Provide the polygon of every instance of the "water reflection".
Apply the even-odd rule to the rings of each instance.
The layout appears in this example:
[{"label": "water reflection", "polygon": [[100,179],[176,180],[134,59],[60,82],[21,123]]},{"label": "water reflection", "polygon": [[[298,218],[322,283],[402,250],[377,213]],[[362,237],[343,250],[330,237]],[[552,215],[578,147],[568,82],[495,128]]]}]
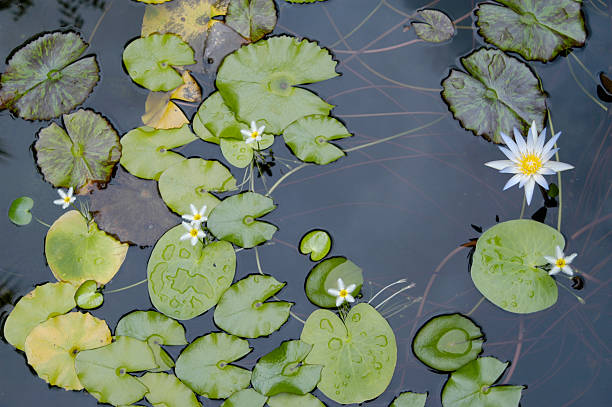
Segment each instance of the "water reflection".
[{"label": "water reflection", "polygon": [[[104,0],[57,0],[57,7],[60,14],[59,24],[61,27],[82,28],[84,23],[84,19],[79,11],[83,6],[95,9],[104,10],[106,3]],[[12,12],[13,20],[16,21],[26,14],[35,3],[31,0],[0,0],[0,11],[7,9]]]}]

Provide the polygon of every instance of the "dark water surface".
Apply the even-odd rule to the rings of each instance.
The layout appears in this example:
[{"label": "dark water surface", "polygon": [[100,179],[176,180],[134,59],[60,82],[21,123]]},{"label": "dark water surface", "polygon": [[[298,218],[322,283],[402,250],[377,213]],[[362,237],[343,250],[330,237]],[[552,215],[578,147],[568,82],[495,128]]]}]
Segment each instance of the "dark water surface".
[{"label": "dark water surface", "polygon": [[[388,391],[366,406],[387,406],[400,391],[430,391],[428,406],[440,406],[440,392],[447,376],[431,372],[413,356],[410,346],[415,329],[434,315],[450,312],[468,313],[481,298],[468,273],[467,250],[456,247],[476,235],[469,224],[491,227],[497,214],[502,221],[519,217],[523,190],[500,191],[508,177],[484,166],[484,162],[503,158],[495,146],[464,131],[448,111],[439,94],[440,82],[459,58],[483,43],[471,28],[473,0],[447,0],[430,2],[459,22],[458,35],[442,46],[414,42],[414,30],[404,30],[413,11],[426,5],[426,0],[331,0],[322,4],[292,5],[279,1],[278,31],[314,39],[333,50],[342,76],[311,87],[336,107],[332,113],[343,120],[356,137],[339,143],[346,148],[413,129],[442,117],[439,123],[390,142],[355,151],[329,166],[310,166],[291,176],[272,194],[278,207],[267,219],[280,227],[273,244],[259,248],[264,271],[288,283],[279,297],[297,302],[293,310],[304,318],[315,309],[303,292],[304,278],[313,264],[295,250],[301,236],[315,226],[328,230],[334,238],[333,255],[345,255],[365,271],[364,299],[369,299],[380,287],[404,277],[417,286],[380,308],[385,316],[420,296],[425,299],[388,318],[398,340],[398,365]],[[585,48],[547,64],[531,63],[543,82],[556,131],[562,131],[560,158],[577,169],[563,173],[563,232],[567,240],[567,251],[580,253],[574,264],[586,273],[583,306],[565,290],[560,290],[558,303],[546,311],[521,316],[502,311],[485,300],[471,315],[486,333],[485,354],[513,362],[501,382],[526,385],[521,406],[609,406],[612,356],[611,300],[612,216],[612,116],[589,98],[580,87],[595,96],[596,82],[578,63],[578,58],[591,73],[612,72],[612,3],[608,0],[588,0],[583,3],[590,34]],[[42,253],[46,228],[35,222],[21,229],[10,223],[5,215],[12,199],[27,194],[35,200],[34,214],[51,224],[63,211],[51,203],[58,195],[38,172],[30,147],[37,131],[48,123],[23,121],[2,110],[0,117],[1,180],[0,211],[0,277],[3,320],[17,299],[40,283],[54,280]],[[93,38],[89,52],[97,54],[102,79],[84,105],[107,116],[121,135],[139,125],[147,91],[135,85],[121,67],[121,53],[126,43],[140,34],[144,5],[131,1],[115,0]],[[88,38],[103,11],[102,2],[40,0],[20,3],[26,6],[21,17],[17,5],[0,10],[0,72],[5,70],[5,56],[31,36],[68,24]],[[5,343],[0,343],[0,407],[31,406],[96,406],[96,400],[85,392],[70,392],[47,386],[27,365],[24,355]],[[130,290],[106,295],[104,305],[92,314],[106,320],[112,329],[120,317],[131,310],[152,308],[145,284]],[[108,287],[113,290],[144,279],[150,248],[131,247],[120,271]],[[258,358],[287,339],[300,337],[301,323],[291,318],[278,333],[248,342],[256,349],[238,364],[251,368]],[[189,341],[215,329],[211,311],[185,324]],[[237,279],[257,271],[252,249],[238,252]],[[197,141],[181,151],[187,156],[219,157],[218,147]],[[273,148],[277,157],[293,158],[279,138]],[[546,222],[556,226],[557,209],[550,209]],[[539,196],[525,214],[530,217],[542,203]],[[62,14],[66,4],[77,6],[69,19]],[[352,32],[375,9],[375,13],[346,39],[341,38]],[[204,406],[217,406],[221,402],[203,400]],[[274,166],[274,183],[283,165]],[[316,392],[328,406],[335,404]],[[232,170],[239,180],[243,171]],[[181,349],[169,349],[176,356]]]}]

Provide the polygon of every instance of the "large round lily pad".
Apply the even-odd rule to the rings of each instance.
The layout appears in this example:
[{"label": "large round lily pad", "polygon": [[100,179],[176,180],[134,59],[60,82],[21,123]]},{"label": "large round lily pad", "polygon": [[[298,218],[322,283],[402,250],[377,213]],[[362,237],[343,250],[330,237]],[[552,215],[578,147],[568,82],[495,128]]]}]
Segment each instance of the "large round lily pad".
[{"label": "large round lily pad", "polygon": [[146,395],[147,400],[154,406],[173,407],[202,407],[194,393],[175,376],[164,373],[151,373],[149,372],[138,379],[149,389]]},{"label": "large round lily pad", "polygon": [[226,398],[235,392],[248,387],[251,376],[251,371],[230,364],[246,355],[252,350],[247,341],[234,336],[223,333],[210,333],[193,341],[188,347],[183,350],[177,361],[175,371],[178,378],[195,392],[208,398]]},{"label": "large round lily pad", "polygon": [[69,112],[84,101],[91,92],[99,79],[99,70],[95,57],[91,56],[78,60],[88,46],[75,32],[53,32],[41,36],[27,44],[15,53],[8,62],[6,72],[0,77],[0,109],[7,108],[22,118],[30,120],[48,120]]},{"label": "large round lily pad", "polygon": [[460,60],[467,73],[452,68],[449,75],[442,83],[443,88],[442,95],[455,119],[459,120],[464,128],[479,136],[497,143],[502,143],[501,133],[510,134],[514,127],[518,129],[525,135],[534,120],[538,128],[544,128],[546,115],[546,96],[537,77],[525,63],[498,50],[481,48]]},{"label": "large round lily pad", "polygon": [[233,0],[230,4],[226,19],[226,24],[234,29],[244,37],[253,42],[257,41],[274,29],[277,20],[275,4],[273,0]]},{"label": "large round lily pad", "polygon": [[247,388],[234,393],[221,404],[221,407],[264,407],[264,405],[268,399],[268,397],[262,395],[253,389],[251,388]]},{"label": "large round lily pad", "polygon": [[121,243],[104,232],[99,230],[94,221],[88,223],[78,211],[73,210],[64,214],[53,223],[47,234],[45,241],[45,253],[47,261],[55,277],[59,280],[80,284],[88,280],[94,280],[101,285],[108,283],[118,271],[124,260],[129,246]]},{"label": "large round lily pad", "polygon": [[216,304],[223,293],[232,283],[234,276],[236,264],[235,252],[231,244],[227,242],[213,242],[203,247],[199,244],[192,246],[188,240],[181,241],[180,237],[186,232],[182,225],[178,225],[163,235],[154,248],[148,263],[147,271],[149,295],[154,306],[161,312],[171,317],[184,320],[193,318],[205,312]]},{"label": "large round lily pad", "polygon": [[295,155],[302,161],[324,165],[334,161],[346,155],[341,149],[328,142],[352,136],[341,122],[329,116],[314,115],[301,118],[291,124],[284,130],[283,135],[285,141]]},{"label": "large round lily pad", "polygon": [[478,240],[471,270],[472,279],[477,289],[490,301],[505,310],[516,313],[530,313],[546,309],[557,302],[558,290],[554,280],[545,270],[537,267],[548,264],[544,257],[554,254],[556,246],[564,248],[565,240],[558,231],[544,224],[531,220],[513,220],[495,225],[487,230]]},{"label": "large round lily pad", "polygon": [[32,329],[25,342],[25,350],[28,362],[42,379],[51,384],[70,390],[79,390],[83,388],[75,370],[75,358],[79,352],[104,346],[111,342],[111,333],[105,321],[96,318],[88,314],[83,314],[79,312],[73,312],[65,315],[61,315],[51,318]]},{"label": "large round lily pad", "polygon": [[306,363],[324,365],[318,387],[326,396],[339,403],[345,404],[358,403],[375,398],[384,392],[391,380],[396,365],[397,351],[395,336],[387,321],[369,304],[361,303],[351,308],[344,322],[333,312],[326,310],[316,310],[310,315],[305,324],[300,339],[305,342],[312,344],[313,348],[306,359]]},{"label": "large round lily pad", "polygon": [[108,121],[100,115],[90,110],[79,109],[74,113],[62,115],[65,129],[54,123],[47,127],[40,130],[34,148],[36,152],[37,163],[46,180],[57,187],[73,187],[76,192],[83,192],[92,184],[105,184],[110,178],[114,167],[121,157],[121,146],[118,135]]},{"label": "large round lily pad", "polygon": [[357,286],[350,294],[354,297],[358,295],[363,284],[363,276],[362,269],[352,262],[344,257],[332,257],[321,262],[314,267],[307,276],[305,288],[306,294],[310,301],[319,306],[325,308],[336,308],[336,297],[328,293],[328,289],[337,289],[338,285],[337,280],[341,278],[346,286],[353,284]]}]

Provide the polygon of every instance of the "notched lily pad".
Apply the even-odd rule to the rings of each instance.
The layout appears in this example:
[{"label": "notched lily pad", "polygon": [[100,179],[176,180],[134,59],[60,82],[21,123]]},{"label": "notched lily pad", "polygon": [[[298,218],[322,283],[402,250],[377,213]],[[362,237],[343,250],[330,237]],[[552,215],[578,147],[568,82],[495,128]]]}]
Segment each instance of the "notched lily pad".
[{"label": "notched lily pad", "polygon": [[221,407],[264,407],[264,405],[268,399],[268,397],[264,396],[251,388],[247,388],[234,393],[227,399],[221,404]]},{"label": "notched lily pad", "polygon": [[267,34],[273,31],[277,21],[276,8],[273,0],[233,0],[230,4],[226,19],[226,23],[244,37],[252,42],[257,41],[262,38]]},{"label": "notched lily pad", "polygon": [[32,198],[25,196],[14,199],[9,208],[8,214],[9,220],[13,223],[18,226],[24,226],[29,224],[32,219],[32,215],[30,211],[34,207],[34,202]]},{"label": "notched lily pad", "polygon": [[75,301],[78,307],[82,309],[92,309],[100,307],[102,304],[104,299],[102,294],[98,290],[98,286],[95,280],[87,280],[80,285],[76,292],[74,296]]},{"label": "notched lily pad", "polygon": [[324,165],[334,161],[345,155],[344,151],[329,142],[335,140],[352,136],[341,122],[329,116],[317,115],[312,115],[301,118],[288,126],[283,132],[283,136],[286,143],[297,157],[303,161]]},{"label": "notched lily pad", "polygon": [[319,306],[325,308],[336,308],[336,297],[326,291],[331,288],[336,289],[338,285],[337,281],[340,277],[346,286],[355,284],[356,288],[350,293],[354,298],[358,295],[363,284],[363,276],[362,269],[352,262],[344,257],[332,257],[321,262],[314,267],[307,276],[305,288],[306,294],[310,301]]},{"label": "notched lily pad", "polygon": [[427,397],[428,393],[422,393],[404,392],[397,397],[392,403],[389,407],[424,407],[426,402]]},{"label": "notched lily pad", "polygon": [[292,394],[282,393],[271,397],[268,401],[268,407],[284,407],[288,406],[297,407],[326,407],[318,398],[311,394],[299,395]]},{"label": "notched lily pad", "polygon": [[150,372],[137,379],[149,389],[145,397],[153,406],[174,407],[202,407],[194,393],[175,376],[164,373],[150,373]]},{"label": "notched lily pad", "polygon": [[438,43],[446,41],[453,37],[455,33],[455,28],[451,19],[444,13],[438,10],[430,9],[419,10],[418,13],[419,17],[425,22],[413,22],[411,23],[415,30],[416,35],[423,40],[429,42]]},{"label": "notched lily pad", "polygon": [[299,248],[300,253],[307,255],[309,254],[312,261],[318,261],[324,258],[330,252],[332,241],[330,236],[325,230],[312,230],[302,237]]}]

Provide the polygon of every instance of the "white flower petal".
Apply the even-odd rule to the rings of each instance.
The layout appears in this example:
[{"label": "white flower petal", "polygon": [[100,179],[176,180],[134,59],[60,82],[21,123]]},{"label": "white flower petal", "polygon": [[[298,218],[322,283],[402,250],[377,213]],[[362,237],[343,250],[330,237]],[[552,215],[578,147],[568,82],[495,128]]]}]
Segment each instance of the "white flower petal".
[{"label": "white flower petal", "polygon": [[250,137],[244,141],[246,142],[244,143],[249,144],[255,141],[256,140]]},{"label": "white flower petal", "polygon": [[548,151],[542,152],[541,159],[544,164],[550,160],[555,154],[555,153],[560,150],[558,148],[554,148]]},{"label": "white flower petal", "polygon": [[521,134],[518,129],[515,128],[513,129],[515,141],[518,147],[521,156],[522,155],[527,151],[527,148],[525,140]]},{"label": "white flower petal", "polygon": [[556,259],[554,257],[548,256],[543,256],[546,260],[549,263],[553,265],[556,263]]},{"label": "white flower petal", "polygon": [[577,255],[577,253],[573,253],[565,258],[566,264],[571,264],[573,260],[574,260]]},{"label": "white flower petal", "polygon": [[548,190],[548,184],[544,177],[541,175],[537,173],[533,175],[533,177],[536,183],[537,183],[545,189]]},{"label": "white flower petal", "polygon": [[343,278],[338,278],[337,281],[338,288],[339,290],[343,290],[345,289],[345,285],[342,279]]},{"label": "white flower petal", "polygon": [[541,152],[543,149],[544,144],[546,136],[547,130],[545,127],[540,134],[537,140],[537,142],[535,146],[535,151],[537,151]]},{"label": "white flower petal", "polygon": [[528,181],[531,180],[531,177],[527,175],[523,174],[518,174],[521,175],[521,180],[519,184],[519,188],[523,188]]},{"label": "white flower petal", "polygon": [[72,186],[71,186],[68,191],[67,194],[68,196],[72,197],[74,190]]},{"label": "white flower petal", "polygon": [[57,191],[59,195],[63,198],[66,198],[67,196],[67,195],[62,189],[58,189]]},{"label": "white flower petal", "polygon": [[562,266],[561,271],[567,275],[572,276],[574,274],[572,268],[569,266],[567,265],[563,267]]},{"label": "white flower petal", "polygon": [[257,131],[257,125],[255,121],[251,121],[250,126],[251,128],[251,132],[253,132]]},{"label": "white flower petal", "polygon": [[205,212],[207,208],[207,205],[203,205],[199,212],[198,213],[203,216],[203,215]]},{"label": "white flower petal", "polygon": [[543,175],[552,175],[556,174],[556,172],[550,168],[542,167],[539,171],[540,174]]},{"label": "white flower petal", "polygon": [[566,170],[572,169],[575,167],[569,164],[556,161],[549,161],[543,165],[545,166],[543,167],[549,168],[557,172],[565,171]]},{"label": "white flower petal", "polygon": [[555,251],[558,260],[564,257],[564,254],[560,247],[561,246],[556,246]]},{"label": "white flower petal", "polygon": [[192,246],[196,245],[197,241],[198,243],[198,238],[194,236],[191,239],[191,244]]},{"label": "white flower petal", "polygon": [[260,135],[264,133],[265,125],[260,127],[257,130],[258,134],[260,134]]},{"label": "white flower petal", "polygon": [[339,290],[333,289],[331,288],[327,290],[329,294],[335,296],[339,296],[340,293]]},{"label": "white flower petal", "polygon": [[506,157],[510,160],[514,162],[517,162],[519,157],[515,155],[512,151],[505,147],[501,146],[499,148]]},{"label": "white flower petal", "polygon": [[349,294],[351,293],[355,290],[356,286],[356,284],[350,284],[347,288],[346,286],[346,290]]},{"label": "white flower petal", "polygon": [[65,209],[69,207],[67,206],[71,205],[67,202],[64,202],[62,206],[62,209]]},{"label": "white flower petal", "polygon": [[190,208],[192,215],[198,214],[197,209],[194,204],[190,204]]},{"label": "white flower petal", "polygon": [[190,224],[188,223],[183,221],[182,224],[185,229],[189,232],[190,232],[192,228]]},{"label": "white flower petal", "polygon": [[512,165],[504,168],[500,170],[500,173],[504,173],[517,174],[521,173],[521,171],[516,165]]},{"label": "white flower petal", "polygon": [[242,135],[246,137],[250,137],[251,136],[251,132],[247,130],[243,129],[242,128],[241,133]]},{"label": "white flower petal", "polygon": [[516,144],[512,139],[504,133],[502,131],[501,136],[507,147],[512,151],[515,156],[516,157],[520,156],[520,152],[517,145]]},{"label": "white flower petal", "polygon": [[557,141],[561,134],[561,132],[560,132],[556,134],[544,145],[543,150],[545,152],[546,152],[552,149],[555,145]]},{"label": "white flower petal", "polygon": [[348,302],[352,303],[355,302],[355,298],[349,294],[348,295],[347,294],[345,298]]},{"label": "white flower petal", "polygon": [[560,268],[556,266],[554,267],[550,270],[548,274],[551,275],[555,275],[559,273],[560,272]]},{"label": "white flower petal", "polygon": [[486,162],[484,165],[494,169],[501,170],[506,167],[514,165],[513,161],[507,160],[498,160],[494,161]]},{"label": "white flower petal", "polygon": [[54,200],[53,203],[57,205],[64,205],[65,203],[64,199],[56,199],[58,200]]},{"label": "white flower petal", "polygon": [[184,214],[186,215],[182,215],[182,218],[186,220],[192,221],[194,220],[192,215]]},{"label": "white flower petal", "polygon": [[344,302],[344,298],[339,296],[336,299],[336,307],[338,307]]},{"label": "white flower petal", "polygon": [[535,120],[534,120],[528,132],[527,143],[527,150],[531,152],[535,152],[535,147],[537,140],[538,136],[537,131]]},{"label": "white flower petal", "polygon": [[191,236],[188,232],[187,234],[185,234],[180,237],[180,241],[183,241],[191,238]]},{"label": "white flower petal", "polygon": [[535,182],[533,178],[530,178],[525,185],[525,196],[527,204],[530,205],[532,198],[535,185]]},{"label": "white flower petal", "polygon": [[510,179],[505,185],[503,189],[504,190],[506,190],[511,187],[517,184],[523,178],[522,174],[517,174],[510,178]]}]

